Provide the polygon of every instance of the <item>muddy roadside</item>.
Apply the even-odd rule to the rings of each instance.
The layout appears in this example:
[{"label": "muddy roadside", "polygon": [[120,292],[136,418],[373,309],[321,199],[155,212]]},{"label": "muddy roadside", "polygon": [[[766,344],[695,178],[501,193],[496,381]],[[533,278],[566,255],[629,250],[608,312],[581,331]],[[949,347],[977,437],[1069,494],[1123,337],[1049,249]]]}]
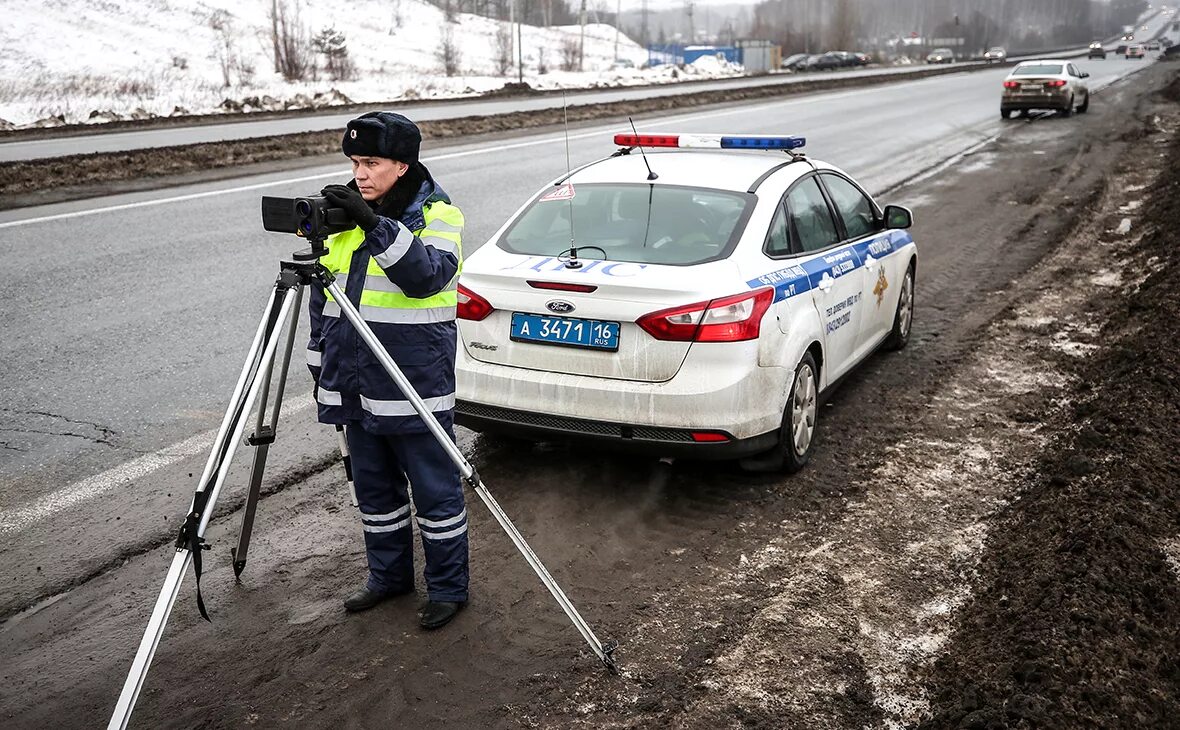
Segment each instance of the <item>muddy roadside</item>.
[{"label": "muddy roadside", "polygon": [[[1176,105],[1141,91],[1177,72],[1161,65],[1113,88],[1083,117],[1014,123],[1008,133],[940,176],[893,192],[889,201],[914,205],[922,248],[914,338],[905,352],[876,356],[825,405],[816,460],[794,478],[747,477],[722,466],[608,457],[564,445],[481,441],[480,473],[599,635],[619,639],[623,677],[605,676],[483,508],[471,507],[473,601],[444,633],[422,635],[413,626],[413,599],[393,602],[361,616],[344,617],[338,599],[360,574],[355,522],[335,473],[324,473],[262,502],[257,552],[242,585],[233,585],[228,554],[238,515],[218,520],[202,586],[217,623],[197,619],[187,581],[134,716],[134,727],[340,726],[853,728],[899,726],[957,727],[973,713],[976,726],[1150,726],[1166,674],[1112,652],[1100,658],[1128,675],[1079,697],[1118,698],[1145,721],[1055,722],[1064,699],[1046,694],[1043,721],[1007,714],[1012,702],[1015,671],[1005,656],[1005,626],[1049,641],[1034,656],[1043,675],[1057,666],[1052,647],[1071,626],[1026,612],[989,625],[969,618],[1017,599],[1031,607],[1041,586],[1021,578],[1055,543],[1012,518],[1027,506],[1046,507],[1034,494],[1058,471],[1042,468],[1079,431],[1078,392],[1093,394],[1099,407],[1115,372],[1099,368],[1101,353],[1126,342],[1127,364],[1174,341],[1173,263],[1150,259],[1176,242],[1148,240],[1160,155],[1174,139]],[[108,715],[172,551],[147,553],[0,628],[0,719],[13,728],[96,724]],[[1142,645],[1166,655],[1176,576],[1152,573],[1160,612],[1132,616],[1144,627]],[[1175,411],[1168,425],[1145,428],[1140,452],[1175,445]],[[1138,383],[1146,396],[1174,391],[1175,377],[1148,370]],[[1179,533],[1173,521],[1146,520],[1143,535]],[[1123,634],[1096,621],[1089,645]],[[1022,590],[995,594],[987,589],[993,573]],[[1159,500],[1176,474],[1160,468]],[[1028,551],[1009,558],[1001,550],[1008,543]],[[1153,296],[1133,307],[1135,286]]]},{"label": "muddy roadside", "polygon": [[[0,164],[0,210],[236,177],[252,173],[305,167],[319,157],[335,161],[339,153],[339,131],[326,131],[119,152],[87,154]],[[567,120],[572,126],[610,118],[625,119],[630,115],[669,112],[745,101],[909,81],[937,75],[985,70],[991,67],[982,64],[956,67],[938,66],[908,73],[818,79],[764,86],[708,91],[604,104],[577,104],[575,97],[567,111],[561,108],[421,122],[419,126],[425,139],[442,140],[515,131],[563,124]]]}]

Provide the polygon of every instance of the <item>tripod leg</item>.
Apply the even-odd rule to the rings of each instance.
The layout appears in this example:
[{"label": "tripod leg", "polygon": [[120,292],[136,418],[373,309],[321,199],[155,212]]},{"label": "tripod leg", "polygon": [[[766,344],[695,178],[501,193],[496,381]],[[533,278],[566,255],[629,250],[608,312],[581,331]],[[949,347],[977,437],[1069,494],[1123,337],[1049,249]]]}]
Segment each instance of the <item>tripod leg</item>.
[{"label": "tripod leg", "polygon": [[612,671],[618,672],[611,653],[617,647],[612,643],[605,645],[598,639],[511,521],[482,483],[474,469],[458,449],[376,337],[344,293],[334,281],[328,281],[326,287],[340,307],[341,313],[350,321],[369,349],[398,386],[464,477],[491,512],[517,548],[599,659]]},{"label": "tripod leg", "polygon": [[358,508],[358,504],[352,470],[351,459],[344,428],[344,426],[337,425],[335,428],[338,436],[338,444],[341,452],[350,494],[351,505]]},{"label": "tripod leg", "polygon": [[256,374],[269,368],[275,357],[278,343],[275,333],[281,331],[291,313],[296,297],[296,291],[284,283],[281,278],[271,296],[267,314],[251,348],[246,367],[238,383],[208,464],[177,542],[177,551],[165,580],[108,726],[108,730],[126,728],[151,662],[178,594],[181,581],[190,562],[195,564],[199,607],[200,553],[204,534],[246,424],[244,415],[251,412],[263,382]]},{"label": "tripod leg", "polygon": [[302,296],[302,287],[297,286],[294,307],[295,316],[289,318],[287,323],[285,347],[276,367],[279,375],[274,404],[268,424],[265,420],[267,401],[272,376],[276,369],[274,362],[265,372],[257,410],[257,415],[254,433],[246,441],[255,448],[250,479],[237,546],[231,550],[235,577],[239,577],[245,567],[261,485],[270,446],[275,440],[287,375],[297,329]]}]

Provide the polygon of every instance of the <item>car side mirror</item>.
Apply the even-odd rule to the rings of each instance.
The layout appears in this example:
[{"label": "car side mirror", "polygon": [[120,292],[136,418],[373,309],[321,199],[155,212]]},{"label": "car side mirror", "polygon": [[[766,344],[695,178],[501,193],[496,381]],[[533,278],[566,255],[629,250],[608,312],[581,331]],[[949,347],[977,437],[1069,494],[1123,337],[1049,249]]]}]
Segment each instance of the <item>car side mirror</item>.
[{"label": "car side mirror", "polygon": [[894,205],[887,205],[883,211],[886,229],[909,229],[913,224],[913,217],[912,213],[909,209],[902,206]]},{"label": "car side mirror", "polygon": [[1091,75],[1087,72],[1082,71],[1079,75],[1080,78],[1087,78]]}]

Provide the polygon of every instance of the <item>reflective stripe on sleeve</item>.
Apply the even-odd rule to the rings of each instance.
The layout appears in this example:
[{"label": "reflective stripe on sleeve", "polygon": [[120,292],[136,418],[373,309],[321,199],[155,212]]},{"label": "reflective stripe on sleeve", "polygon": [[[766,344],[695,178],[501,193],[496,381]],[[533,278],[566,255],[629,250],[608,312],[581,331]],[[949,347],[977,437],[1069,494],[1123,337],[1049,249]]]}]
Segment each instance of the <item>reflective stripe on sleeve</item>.
[{"label": "reflective stripe on sleeve", "polygon": [[309,366],[320,367],[322,359],[322,352],[315,350],[309,348],[307,351],[307,362]]},{"label": "reflective stripe on sleeve", "polygon": [[444,533],[431,533],[423,531],[421,534],[424,539],[435,540],[444,540],[461,535],[467,532],[469,524],[465,523],[460,527]]},{"label": "reflective stripe on sleeve", "polygon": [[342,398],[340,392],[325,390],[321,388],[317,388],[316,394],[316,398],[318,402],[324,405],[334,406],[338,406],[342,405]]},{"label": "reflective stripe on sleeve", "polygon": [[395,531],[409,527],[412,519],[408,517],[401,521],[390,525],[371,525],[366,523],[362,523],[364,532],[375,533],[382,533]]},{"label": "reflective stripe on sleeve", "polygon": [[398,293],[404,292],[399,286],[391,281],[386,277],[382,275],[367,275],[365,282],[365,291],[372,291]]},{"label": "reflective stripe on sleeve", "polygon": [[[362,395],[360,399],[362,408],[372,414],[378,416],[409,416],[417,414],[412,405],[408,400],[382,400],[370,399]],[[422,400],[429,411],[434,412],[455,408],[455,393],[446,395],[432,398],[426,398]]]},{"label": "reflective stripe on sleeve", "polygon": [[385,251],[372,257],[381,266],[387,269],[397,264],[409,249],[414,237],[408,228],[397,220],[392,222],[398,227],[398,232],[394,240]]},{"label": "reflective stripe on sleeve", "polygon": [[465,507],[461,513],[454,517],[439,521],[434,521],[419,517],[416,517],[418,524],[424,527],[439,528],[451,527],[465,519],[467,515]]},{"label": "reflective stripe on sleeve", "polygon": [[390,513],[374,515],[361,512],[361,520],[368,522],[385,522],[396,519],[404,515],[408,515],[410,511],[410,505],[407,504],[401,508]]}]

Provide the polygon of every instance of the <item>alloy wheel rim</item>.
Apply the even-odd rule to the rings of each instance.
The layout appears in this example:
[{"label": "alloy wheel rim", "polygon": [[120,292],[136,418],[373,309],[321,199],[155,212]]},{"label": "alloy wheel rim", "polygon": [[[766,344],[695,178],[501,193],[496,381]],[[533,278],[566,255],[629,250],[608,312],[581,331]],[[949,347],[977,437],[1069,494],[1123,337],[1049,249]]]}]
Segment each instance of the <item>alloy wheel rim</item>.
[{"label": "alloy wheel rim", "polygon": [[908,272],[903,281],[901,296],[899,306],[899,317],[900,331],[903,337],[908,336],[912,322],[913,296],[912,276]]},{"label": "alloy wheel rim", "polygon": [[792,406],[792,441],[796,456],[801,456],[806,453],[810,445],[814,434],[817,408],[815,381],[813,372],[810,367],[803,367],[797,375],[794,387],[794,396]]}]

